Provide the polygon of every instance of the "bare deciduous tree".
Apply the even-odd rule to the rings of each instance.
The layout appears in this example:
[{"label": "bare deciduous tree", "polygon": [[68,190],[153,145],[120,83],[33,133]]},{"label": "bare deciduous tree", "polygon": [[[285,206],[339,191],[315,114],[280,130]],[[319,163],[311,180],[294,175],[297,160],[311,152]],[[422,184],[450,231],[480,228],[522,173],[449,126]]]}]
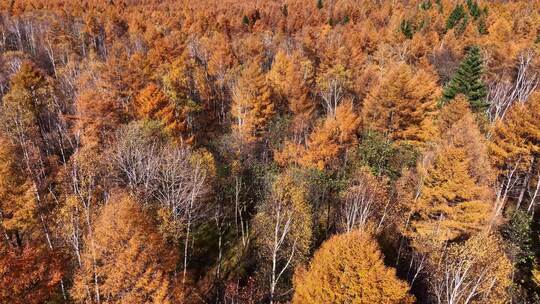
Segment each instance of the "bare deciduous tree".
[{"label": "bare deciduous tree", "polygon": [[489,88],[487,100],[489,104],[488,113],[490,121],[494,122],[498,119],[503,119],[507,111],[514,102],[525,102],[530,95],[537,87],[540,81],[540,76],[530,69],[534,58],[534,54],[532,50],[528,50],[520,55],[516,67],[516,75],[514,81],[507,81],[501,80],[492,84]]}]

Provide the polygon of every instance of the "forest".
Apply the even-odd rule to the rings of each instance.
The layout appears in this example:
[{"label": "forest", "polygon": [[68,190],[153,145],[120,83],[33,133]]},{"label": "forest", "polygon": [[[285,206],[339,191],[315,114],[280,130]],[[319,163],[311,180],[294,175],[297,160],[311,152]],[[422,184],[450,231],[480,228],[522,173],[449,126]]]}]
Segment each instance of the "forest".
[{"label": "forest", "polygon": [[132,303],[285,304],[465,304],[540,303],[540,0],[105,0],[1,0],[0,13],[0,304]]}]

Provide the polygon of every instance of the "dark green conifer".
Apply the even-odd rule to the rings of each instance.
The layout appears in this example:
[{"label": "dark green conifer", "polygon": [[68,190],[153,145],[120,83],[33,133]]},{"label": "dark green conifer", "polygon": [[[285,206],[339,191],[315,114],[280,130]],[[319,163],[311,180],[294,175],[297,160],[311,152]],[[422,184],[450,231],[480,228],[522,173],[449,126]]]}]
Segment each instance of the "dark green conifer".
[{"label": "dark green conifer", "polygon": [[403,34],[407,39],[412,39],[414,33],[414,29],[410,21],[408,20],[402,20],[400,27],[401,31]]},{"label": "dark green conifer", "polygon": [[428,10],[432,8],[432,4],[431,0],[426,0],[421,3],[420,8],[424,10]]},{"label": "dark green conifer", "polygon": [[468,99],[472,107],[476,111],[483,111],[487,106],[485,99],[487,95],[486,87],[482,79],[483,67],[483,61],[478,47],[473,46],[469,48],[467,55],[450,81],[443,91],[443,95],[441,103],[444,104],[453,99],[458,94],[464,94]]},{"label": "dark green conifer", "polygon": [[487,35],[488,33],[487,27],[484,18],[479,19],[477,26],[478,30],[478,32],[482,35]]},{"label": "dark green conifer", "polygon": [[323,7],[323,0],[317,0],[317,7],[318,9],[322,9]]},{"label": "dark green conifer", "polygon": [[464,9],[463,5],[459,4],[453,10],[447,20],[446,25],[446,29],[449,30],[453,28],[460,23],[460,21],[466,17],[465,9]]},{"label": "dark green conifer", "polygon": [[482,11],[479,6],[477,2],[472,0],[467,0],[467,5],[469,12],[469,13],[473,18],[475,20],[479,18],[482,14]]}]

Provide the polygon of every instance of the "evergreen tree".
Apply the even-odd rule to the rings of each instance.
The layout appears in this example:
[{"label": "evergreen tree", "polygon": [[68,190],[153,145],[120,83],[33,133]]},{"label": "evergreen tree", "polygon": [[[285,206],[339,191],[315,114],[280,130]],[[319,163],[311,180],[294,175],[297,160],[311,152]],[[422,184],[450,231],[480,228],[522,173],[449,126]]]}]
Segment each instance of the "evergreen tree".
[{"label": "evergreen tree", "polygon": [[414,33],[414,29],[410,21],[411,20],[402,20],[400,27],[401,31],[406,38],[408,39],[412,39]]},{"label": "evergreen tree", "polygon": [[531,228],[532,224],[532,217],[525,211],[518,209],[513,212],[513,213],[508,223],[503,226],[501,231],[503,236],[510,244],[509,248],[512,252],[512,255],[516,264],[521,264],[521,265],[532,262],[534,259],[534,251],[532,247],[532,232]]},{"label": "evergreen tree", "polygon": [[323,7],[323,0],[317,0],[317,7],[318,9],[322,9]]},{"label": "evergreen tree", "polygon": [[446,29],[449,30],[453,28],[460,23],[460,21],[466,17],[465,9],[464,9],[463,5],[459,4],[453,10],[447,20],[446,25]]},{"label": "evergreen tree", "polygon": [[426,0],[421,3],[420,8],[424,10],[428,10],[432,8],[432,4],[431,0]]},{"label": "evergreen tree", "polygon": [[479,34],[483,35],[487,35],[488,33],[487,26],[485,22],[485,18],[480,18],[482,19],[479,19],[477,26]]},{"label": "evergreen tree", "polygon": [[249,19],[245,14],[242,19],[242,23],[247,26],[248,24],[249,26]]},{"label": "evergreen tree", "polygon": [[469,12],[469,13],[475,20],[479,18],[481,16],[482,12],[482,11],[478,5],[479,4],[475,1],[471,0],[467,0],[467,5]]},{"label": "evergreen tree", "polygon": [[487,106],[485,99],[487,95],[487,90],[485,85],[481,78],[483,71],[483,61],[478,47],[474,46],[470,48],[466,57],[462,62],[453,77],[443,91],[443,97],[440,103],[445,104],[452,99],[458,94],[464,94],[468,99],[471,105],[475,111],[483,111]]}]

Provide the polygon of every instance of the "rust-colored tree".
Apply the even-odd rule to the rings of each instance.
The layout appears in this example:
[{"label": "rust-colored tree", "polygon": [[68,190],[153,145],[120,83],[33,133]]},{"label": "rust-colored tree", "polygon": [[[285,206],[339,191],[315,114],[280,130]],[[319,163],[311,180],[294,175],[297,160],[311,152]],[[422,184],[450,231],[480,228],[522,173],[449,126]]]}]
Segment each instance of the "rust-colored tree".
[{"label": "rust-colored tree", "polygon": [[177,295],[174,289],[172,273],[175,265],[175,259],[172,251],[168,248],[151,219],[133,199],[124,194],[115,194],[101,211],[99,218],[95,221],[93,245],[87,238],[82,258],[82,266],[75,275],[72,294],[76,301],[94,303],[106,302],[111,303],[173,303]]},{"label": "rust-colored tree", "polygon": [[233,102],[231,112],[234,120],[233,123],[234,129],[245,141],[250,142],[258,140],[264,135],[269,123],[275,112],[275,108],[274,103],[271,97],[271,91],[265,76],[262,72],[258,62],[254,61],[249,64],[242,72],[233,93]]}]

